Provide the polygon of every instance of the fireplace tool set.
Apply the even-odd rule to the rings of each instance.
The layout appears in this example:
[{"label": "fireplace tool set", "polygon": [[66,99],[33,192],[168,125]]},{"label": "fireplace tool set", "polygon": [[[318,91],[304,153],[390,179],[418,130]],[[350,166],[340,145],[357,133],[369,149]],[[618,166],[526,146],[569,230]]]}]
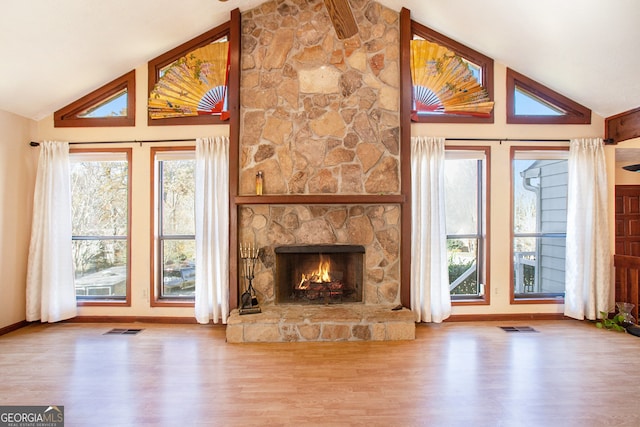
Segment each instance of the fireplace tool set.
[{"label": "fireplace tool set", "polygon": [[245,291],[241,294],[240,303],[239,314],[253,314],[261,312],[258,302],[255,290],[252,284],[254,277],[255,266],[259,256],[260,249],[249,244],[240,244],[240,257],[242,261],[243,269],[243,275],[248,284]]}]

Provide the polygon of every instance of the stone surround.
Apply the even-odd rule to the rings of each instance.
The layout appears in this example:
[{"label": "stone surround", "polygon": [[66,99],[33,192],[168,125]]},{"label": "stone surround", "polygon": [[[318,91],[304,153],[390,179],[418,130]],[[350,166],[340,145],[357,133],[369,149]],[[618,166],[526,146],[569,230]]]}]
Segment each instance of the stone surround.
[{"label": "stone surround", "polygon": [[415,318],[413,313],[405,308],[396,311],[392,310],[392,306],[356,304],[345,304],[325,306],[295,305],[283,305],[262,307],[263,313],[240,315],[237,310],[233,310],[228,320],[226,331],[227,343],[288,342],[321,341],[378,341],[411,340],[415,339]]},{"label": "stone surround", "polygon": [[364,301],[368,304],[396,305],[400,303],[400,268],[399,264],[400,254],[399,242],[400,236],[400,208],[396,205],[327,205],[317,206],[295,205],[246,205],[239,209],[239,230],[238,237],[240,242],[253,242],[261,248],[260,261],[256,267],[254,285],[261,305],[274,304],[275,257],[274,248],[278,246],[292,245],[347,244],[363,245],[365,249],[364,284]]},{"label": "stone surround", "polygon": [[[263,313],[241,316],[233,310],[227,326],[227,341],[232,342],[258,342],[414,339],[414,314],[410,310],[391,311],[400,301],[400,280],[401,206],[396,202],[337,204],[331,201],[335,195],[359,195],[392,196],[401,194],[400,129],[399,14],[371,0],[349,0],[358,26],[358,34],[343,41],[337,38],[322,0],[271,0],[242,13],[242,31],[239,156],[239,196],[251,196],[256,194],[255,176],[259,170],[263,176],[262,190],[265,196],[287,196],[279,204],[249,203],[238,206],[238,241],[254,244],[262,249],[253,282]],[[279,245],[356,244],[365,246],[364,304],[309,307],[274,305],[275,258],[273,249]],[[298,195],[311,195],[322,201],[314,205],[295,202]],[[241,291],[247,284],[242,280]]]}]

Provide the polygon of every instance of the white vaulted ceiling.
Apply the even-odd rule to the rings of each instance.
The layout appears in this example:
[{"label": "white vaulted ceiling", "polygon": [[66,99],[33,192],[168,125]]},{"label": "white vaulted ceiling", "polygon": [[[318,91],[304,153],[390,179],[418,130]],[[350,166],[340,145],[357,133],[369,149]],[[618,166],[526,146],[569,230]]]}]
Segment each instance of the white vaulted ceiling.
[{"label": "white vaulted ceiling", "polygon": [[[258,6],[265,0],[134,0],[5,0],[0,3],[0,109],[36,120],[48,116],[58,109],[168,50],[228,20],[230,11],[238,7],[241,12]],[[640,49],[636,46],[640,37],[640,0],[378,0],[382,4],[398,12],[403,6],[410,10],[413,19],[488,56],[566,96],[584,105],[604,118],[640,106],[640,79],[635,77],[640,68]]]}]

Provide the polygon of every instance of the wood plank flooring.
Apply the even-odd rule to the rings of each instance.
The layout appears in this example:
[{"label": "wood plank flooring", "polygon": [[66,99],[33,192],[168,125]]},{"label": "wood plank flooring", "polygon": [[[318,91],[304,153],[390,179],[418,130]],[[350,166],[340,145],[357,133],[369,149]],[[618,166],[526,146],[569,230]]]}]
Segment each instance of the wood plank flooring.
[{"label": "wood plank flooring", "polygon": [[[416,341],[380,342],[226,344],[223,326],[142,324],[78,324],[32,325],[0,337],[0,405],[64,405],[66,426],[476,426],[640,426],[640,337],[597,329],[590,322],[556,321],[451,323],[417,326]],[[138,335],[104,335],[113,328],[143,328]],[[505,332],[498,326],[526,326],[534,327],[537,332]]]}]

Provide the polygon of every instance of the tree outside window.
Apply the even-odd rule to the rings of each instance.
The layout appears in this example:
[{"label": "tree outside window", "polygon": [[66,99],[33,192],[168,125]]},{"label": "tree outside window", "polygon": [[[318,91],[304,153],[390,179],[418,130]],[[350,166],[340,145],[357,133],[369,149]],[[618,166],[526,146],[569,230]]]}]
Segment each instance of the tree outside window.
[{"label": "tree outside window", "polygon": [[129,278],[129,192],[130,172],[129,168],[130,148],[119,151],[85,151],[73,150],[70,156],[70,171],[72,206],[72,245],[75,274],[76,296],[81,300],[128,300]]}]

